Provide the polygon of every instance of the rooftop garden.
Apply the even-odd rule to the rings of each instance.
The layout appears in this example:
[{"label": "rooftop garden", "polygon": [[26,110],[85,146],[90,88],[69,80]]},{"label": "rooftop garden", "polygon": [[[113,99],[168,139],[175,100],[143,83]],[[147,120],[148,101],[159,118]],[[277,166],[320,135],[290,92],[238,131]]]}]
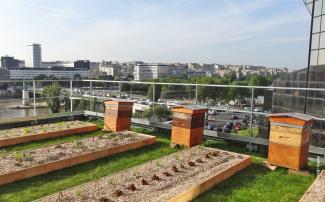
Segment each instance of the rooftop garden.
[{"label": "rooftop garden", "polygon": [[[133,128],[131,131],[157,135],[157,143],[146,147],[126,152],[105,158],[46,174],[34,177],[7,185],[0,186],[0,201],[29,201],[34,200],[98,179],[138,165],[143,164],[176,152],[181,149],[170,147],[170,137],[164,134],[156,134],[151,130],[139,128]],[[243,145],[232,144],[222,141],[213,141],[209,140],[204,142],[204,146],[245,154],[252,155],[253,164],[246,169],[220,184],[214,187],[196,199],[195,201],[291,201],[298,201],[316,178],[316,163],[309,162],[308,170],[312,173],[307,176],[288,174],[288,170],[280,168],[274,171],[269,170],[262,165],[266,157],[247,151]],[[28,149],[33,149],[71,142],[78,142],[93,137],[98,137],[101,135],[102,121],[95,122],[99,124],[99,130],[83,135],[73,135],[12,146],[7,147],[1,150],[1,153],[10,154],[18,153]]]}]

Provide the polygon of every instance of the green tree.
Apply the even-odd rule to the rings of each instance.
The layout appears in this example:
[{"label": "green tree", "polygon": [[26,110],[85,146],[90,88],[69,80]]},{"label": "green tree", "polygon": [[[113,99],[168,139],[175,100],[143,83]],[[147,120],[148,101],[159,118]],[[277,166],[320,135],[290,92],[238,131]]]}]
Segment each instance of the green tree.
[{"label": "green tree", "polygon": [[78,104],[78,109],[81,110],[87,110],[89,105],[89,104],[88,100],[82,98],[80,101],[79,106]]},{"label": "green tree", "polygon": [[171,114],[171,112],[166,106],[160,105],[155,105],[157,106],[152,106],[144,111],[143,116],[144,117],[150,119],[154,116],[159,120],[170,118]]},{"label": "green tree", "polygon": [[47,96],[47,97],[51,97],[47,100],[47,103],[53,114],[54,113],[58,113],[60,110],[60,99],[58,98],[60,95],[61,90],[61,86],[56,82],[53,83],[53,84],[46,86],[43,90],[43,94]]},{"label": "green tree", "polygon": [[162,86],[160,85],[155,85],[155,98],[153,101],[153,85],[150,85],[149,87],[148,94],[148,98],[152,101],[157,102],[158,100],[159,98],[160,100],[162,90]]},{"label": "green tree", "polygon": [[76,80],[81,80],[82,78],[82,76],[81,75],[77,73],[78,74],[74,74],[73,79]]}]

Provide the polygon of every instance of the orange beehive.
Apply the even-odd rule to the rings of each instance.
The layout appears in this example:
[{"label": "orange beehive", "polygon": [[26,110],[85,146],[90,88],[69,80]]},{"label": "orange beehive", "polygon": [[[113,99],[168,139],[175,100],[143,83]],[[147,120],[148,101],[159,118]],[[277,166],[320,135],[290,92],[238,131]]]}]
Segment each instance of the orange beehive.
[{"label": "orange beehive", "polygon": [[297,113],[282,113],[278,114],[273,114],[269,115],[270,127],[269,143],[268,160],[267,160],[269,164],[279,166],[296,170],[300,170],[307,164],[308,160],[309,143],[311,130],[311,126],[313,121],[312,118],[306,115]]},{"label": "orange beehive", "polygon": [[173,144],[186,146],[191,147],[202,143],[204,127],[204,118],[206,111],[207,113],[207,108],[200,107],[194,106],[178,106],[172,108],[173,113],[172,132],[172,136],[171,140]]},{"label": "orange beehive", "polygon": [[133,102],[125,100],[111,99],[104,101],[105,105],[104,129],[105,130],[112,131],[114,132],[126,130],[130,130],[131,126],[131,122],[132,112]]}]

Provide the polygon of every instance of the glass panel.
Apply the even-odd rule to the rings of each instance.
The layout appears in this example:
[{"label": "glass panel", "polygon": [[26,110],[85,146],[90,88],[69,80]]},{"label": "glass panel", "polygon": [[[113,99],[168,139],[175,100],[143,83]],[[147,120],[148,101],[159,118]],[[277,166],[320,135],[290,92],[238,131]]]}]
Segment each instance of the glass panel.
[{"label": "glass panel", "polygon": [[318,50],[314,50],[316,51],[311,51],[311,57],[310,66],[316,66],[317,64],[317,62]]},{"label": "glass panel", "polygon": [[317,0],[315,1],[314,16],[318,16],[321,15],[322,7],[322,0]]},{"label": "glass panel", "polygon": [[320,31],[320,27],[321,19],[320,21],[321,17],[316,17],[314,18],[313,27],[313,33],[321,32]]},{"label": "glass panel", "polygon": [[321,34],[313,34],[312,39],[312,49],[318,49],[319,47],[319,35]]},{"label": "glass panel", "polygon": [[325,48],[325,33],[323,33],[325,32],[321,33],[320,38],[320,43],[319,48]]},{"label": "glass panel", "polygon": [[325,50],[319,50],[319,54],[318,63],[319,67],[321,65],[325,65]]},{"label": "glass panel", "polygon": [[312,14],[312,12],[313,4],[311,3],[309,4],[306,5],[306,6],[310,14]]}]

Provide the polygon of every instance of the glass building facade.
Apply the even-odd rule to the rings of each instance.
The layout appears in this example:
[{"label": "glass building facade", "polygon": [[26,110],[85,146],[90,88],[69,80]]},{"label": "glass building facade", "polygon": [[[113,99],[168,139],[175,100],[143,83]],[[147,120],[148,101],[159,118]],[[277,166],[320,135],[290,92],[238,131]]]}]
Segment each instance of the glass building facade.
[{"label": "glass building facade", "polygon": [[[311,16],[310,43],[308,62],[308,67],[304,69],[293,72],[290,74],[275,80],[273,84],[274,86],[285,87],[298,87],[303,88],[307,87],[312,88],[325,88],[325,0],[303,0]],[[287,90],[275,90],[273,94],[273,99],[272,112],[297,112],[304,113],[321,118],[325,118],[325,92],[317,91]],[[325,121],[316,121],[314,125],[312,144],[315,146],[325,147],[325,134],[323,134],[325,129]]]}]

